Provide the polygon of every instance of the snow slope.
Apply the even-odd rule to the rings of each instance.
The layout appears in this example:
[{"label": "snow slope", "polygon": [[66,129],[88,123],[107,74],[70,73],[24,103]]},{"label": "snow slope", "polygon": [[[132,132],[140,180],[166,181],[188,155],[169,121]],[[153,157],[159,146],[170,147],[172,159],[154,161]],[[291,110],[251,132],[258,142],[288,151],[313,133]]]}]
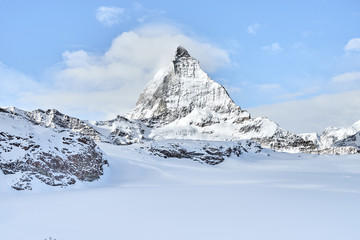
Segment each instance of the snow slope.
[{"label": "snow slope", "polygon": [[279,240],[358,239],[360,232],[358,227],[360,206],[360,164],[356,155],[336,156],[277,153],[265,150],[261,154],[250,153],[239,158],[229,158],[221,164],[214,166],[206,165],[186,159],[169,158],[165,159],[152,155],[134,145],[125,147],[102,143],[100,147],[109,157],[109,166],[100,180],[90,183],[83,182],[63,188],[52,188],[42,184],[30,192],[16,192],[2,187],[8,176],[0,175],[1,190],[0,199],[0,227],[2,239],[11,240],[25,239],[31,240],[55,238],[59,240],[138,239],[174,240],[223,239],[256,239]]}]

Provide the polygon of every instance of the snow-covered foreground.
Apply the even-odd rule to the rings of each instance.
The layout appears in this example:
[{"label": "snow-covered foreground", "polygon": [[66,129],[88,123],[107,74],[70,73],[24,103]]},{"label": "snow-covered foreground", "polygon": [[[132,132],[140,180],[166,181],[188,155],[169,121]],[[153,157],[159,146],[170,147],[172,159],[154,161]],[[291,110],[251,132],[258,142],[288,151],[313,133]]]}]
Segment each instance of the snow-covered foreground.
[{"label": "snow-covered foreground", "polygon": [[12,176],[0,174],[0,227],[1,239],[8,240],[16,239],[39,240],[51,237],[58,240],[147,239],[161,240],[216,239],[273,240],[350,239],[360,239],[360,160],[358,155],[335,156],[275,153],[266,150],[262,153],[242,155],[238,158],[226,159],[222,164],[211,166],[183,159],[161,159],[141,152],[136,146],[124,147],[99,143],[100,148],[106,152],[109,158],[110,167],[105,170],[105,174],[100,181],[89,183],[78,183],[73,186],[65,188],[48,187],[41,183],[34,185],[34,191],[20,191],[10,190],[8,183]]}]

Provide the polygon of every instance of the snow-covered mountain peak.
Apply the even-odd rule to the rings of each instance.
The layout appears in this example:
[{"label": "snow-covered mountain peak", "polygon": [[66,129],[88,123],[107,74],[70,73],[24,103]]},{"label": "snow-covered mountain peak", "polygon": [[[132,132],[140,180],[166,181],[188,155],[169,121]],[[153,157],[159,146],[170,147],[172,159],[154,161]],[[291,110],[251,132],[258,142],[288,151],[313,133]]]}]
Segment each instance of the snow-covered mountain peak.
[{"label": "snow-covered mountain peak", "polygon": [[178,46],[176,51],[175,58],[178,59],[184,57],[191,57],[187,50],[183,47],[181,45],[179,46]]},{"label": "snow-covered mountain peak", "polygon": [[179,46],[176,51],[174,60],[168,69],[159,71],[155,76],[148,84],[144,91],[139,98],[135,108],[128,114],[128,118],[144,120],[149,122],[166,124],[186,116],[191,113],[196,109],[208,109],[220,118],[216,120],[240,122],[245,119],[249,119],[250,115],[235,104],[226,91],[223,86],[211,79],[201,68],[198,60],[192,57],[185,48]]}]

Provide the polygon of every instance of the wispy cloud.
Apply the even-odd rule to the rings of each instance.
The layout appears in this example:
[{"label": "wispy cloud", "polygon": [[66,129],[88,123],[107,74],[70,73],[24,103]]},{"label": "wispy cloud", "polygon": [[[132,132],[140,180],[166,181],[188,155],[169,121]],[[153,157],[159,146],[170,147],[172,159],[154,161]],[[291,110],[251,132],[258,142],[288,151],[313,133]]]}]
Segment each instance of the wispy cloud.
[{"label": "wispy cloud", "polygon": [[0,62],[0,104],[3,106],[12,106],[16,105],[18,107],[27,107],[27,101],[21,101],[21,97],[28,92],[30,92],[40,88],[40,84],[39,84],[31,78],[20,72],[16,70],[11,68]]},{"label": "wispy cloud", "polygon": [[319,87],[317,86],[311,86],[309,87],[308,87],[300,89],[299,90],[294,92],[290,92],[284,93],[275,97],[275,99],[286,100],[291,100],[306,96],[309,96],[318,92],[319,91]]},{"label": "wispy cloud", "polygon": [[106,6],[102,6],[97,9],[96,16],[97,20],[105,26],[110,27],[114,25],[119,24],[125,21],[132,21],[130,20],[136,21],[142,24],[161,15],[165,14],[165,11],[147,8],[141,4],[135,1],[132,8],[125,9],[113,6],[111,7]]},{"label": "wispy cloud", "polygon": [[297,91],[291,91],[287,89],[281,85],[277,83],[266,83],[268,84],[263,84],[255,85],[255,91],[259,91],[259,95],[266,93],[265,94],[271,99],[276,100],[287,101],[296,99],[302,97],[311,95],[317,92],[318,92],[319,88],[318,86],[311,86],[303,88],[297,89]]},{"label": "wispy cloud", "polygon": [[252,35],[256,35],[256,34],[260,28],[261,27],[259,23],[254,23],[250,25],[247,27],[247,32]]},{"label": "wispy cloud", "polygon": [[292,47],[296,50],[300,50],[305,49],[305,44],[302,42],[296,42],[292,44]]},{"label": "wispy cloud", "polygon": [[350,72],[342,74],[333,77],[331,81],[334,83],[348,83],[358,81],[360,81],[360,72]]},{"label": "wispy cloud", "polygon": [[133,108],[139,95],[159,69],[167,69],[172,61],[177,45],[183,45],[196,58],[200,61],[202,67],[207,71],[212,72],[222,66],[229,64],[230,61],[228,51],[218,48],[208,43],[199,41],[184,34],[180,29],[167,25],[146,25],[141,28],[123,33],[114,39],[108,50],[102,54],[95,54],[84,50],[72,51],[64,51],[63,56],[63,62],[60,68],[53,69],[50,77],[54,80],[47,87],[43,86],[41,90],[33,89],[22,97],[26,101],[42,108],[56,108],[67,113],[80,117],[101,119],[113,117],[119,114],[124,114]]},{"label": "wispy cloud", "polygon": [[285,102],[269,105],[260,106],[253,108],[247,110],[255,117],[260,116],[266,116],[278,123],[282,127],[295,133],[314,132],[322,132],[326,127],[333,126],[349,126],[360,119],[360,91],[359,90],[334,94],[316,96],[316,97],[310,99]]},{"label": "wispy cloud", "polygon": [[344,48],[345,51],[360,51],[360,38],[352,38],[354,39],[350,39]]},{"label": "wispy cloud", "polygon": [[280,44],[276,42],[272,44],[271,45],[262,47],[263,50],[271,52],[278,52],[284,49],[280,46]]},{"label": "wispy cloud", "polygon": [[153,9],[146,8],[141,4],[139,2],[135,2],[133,8],[134,12],[137,16],[136,18],[138,22],[143,23],[147,21],[145,20],[151,19],[155,17],[159,16],[165,13],[165,11]]},{"label": "wispy cloud", "polygon": [[110,7],[102,6],[97,9],[96,16],[97,20],[105,26],[110,27],[112,26],[120,23],[125,13],[125,9],[116,7]]}]

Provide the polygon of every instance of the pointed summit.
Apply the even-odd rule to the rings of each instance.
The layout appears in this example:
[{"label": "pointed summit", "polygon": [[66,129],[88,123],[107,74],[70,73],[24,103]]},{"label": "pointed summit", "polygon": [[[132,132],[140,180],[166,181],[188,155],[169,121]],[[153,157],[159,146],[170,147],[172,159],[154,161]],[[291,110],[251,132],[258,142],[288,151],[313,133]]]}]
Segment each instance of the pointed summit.
[{"label": "pointed summit", "polygon": [[202,72],[203,72],[200,67],[199,62],[199,61],[192,57],[191,56],[185,48],[181,46],[178,46],[175,54],[175,58],[173,61],[174,70],[175,74],[183,77],[194,78],[198,78],[199,76],[195,74]]},{"label": "pointed summit", "polygon": [[187,50],[183,47],[181,46],[182,45],[178,46],[176,51],[175,58],[176,59],[178,59],[184,57],[191,57]]},{"label": "pointed summit", "polygon": [[185,117],[192,113],[191,117],[197,115],[197,113],[205,114],[207,119],[205,124],[210,124],[214,122],[227,121],[234,121],[238,122],[250,118],[249,114],[234,103],[223,86],[211,79],[201,68],[198,60],[192,57],[184,47],[180,46],[176,49],[175,57],[169,69],[160,71],[155,76],[148,84],[144,91],[139,98],[135,108],[128,114],[129,118],[144,120],[149,122],[166,124]]}]

